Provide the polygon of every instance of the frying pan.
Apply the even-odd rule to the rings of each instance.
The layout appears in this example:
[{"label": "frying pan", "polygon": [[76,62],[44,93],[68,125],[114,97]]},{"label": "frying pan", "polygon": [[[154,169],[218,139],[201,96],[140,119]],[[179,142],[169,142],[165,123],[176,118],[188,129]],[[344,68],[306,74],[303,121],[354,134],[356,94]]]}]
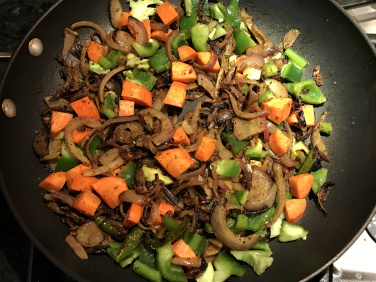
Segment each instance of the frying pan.
[{"label": "frying pan", "polygon": [[[305,73],[305,78],[310,78],[313,66],[320,65],[325,84],[322,89],[328,100],[324,105],[315,109],[318,117],[324,110],[328,112],[327,120],[333,123],[334,131],[325,141],[331,158],[330,162],[323,165],[329,169],[328,179],[337,185],[325,204],[329,214],[325,217],[315,206],[314,200],[308,201],[307,211],[299,223],[310,231],[307,240],[282,244],[275,241],[270,243],[275,262],[261,277],[257,277],[248,266],[246,276],[232,279],[236,281],[248,281],[253,278],[259,281],[298,281],[313,278],[341,255],[361,233],[375,211],[376,193],[376,182],[373,175],[376,170],[376,132],[373,128],[376,117],[376,59],[372,47],[352,21],[333,2],[321,0],[311,1],[289,0],[244,0],[240,2],[255,18],[255,22],[273,42],[281,42],[285,33],[292,28],[298,28],[302,33],[294,47],[298,53],[303,54],[310,64]],[[10,96],[17,106],[17,117],[10,119],[0,113],[0,146],[1,150],[0,167],[1,178],[0,185],[9,205],[23,229],[45,255],[63,270],[76,279],[82,281],[122,281],[126,279],[133,281],[142,280],[129,269],[122,269],[114,264],[106,255],[93,255],[86,261],[80,261],[64,241],[68,231],[55,214],[48,210],[42,200],[44,192],[36,186],[47,174],[32,151],[32,142],[37,130],[41,128],[40,114],[44,107],[43,97],[54,93],[63,83],[59,75],[60,66],[54,61],[54,57],[61,52],[64,28],[79,20],[91,20],[110,30],[107,1],[65,0],[58,3],[41,19],[27,35],[13,56],[1,88],[1,100]],[[32,57],[28,52],[27,43],[34,37],[40,38],[44,44],[44,51],[40,57]],[[82,29],[80,33],[82,39],[87,37],[91,31]]]}]

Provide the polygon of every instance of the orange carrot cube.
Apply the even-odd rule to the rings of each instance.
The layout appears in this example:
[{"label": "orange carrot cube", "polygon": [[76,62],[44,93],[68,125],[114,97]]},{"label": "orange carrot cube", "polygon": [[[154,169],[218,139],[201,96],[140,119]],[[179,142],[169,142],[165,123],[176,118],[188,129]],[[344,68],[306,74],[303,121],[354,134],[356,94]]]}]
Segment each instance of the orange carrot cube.
[{"label": "orange carrot cube", "polygon": [[121,193],[128,189],[125,180],[119,177],[115,176],[108,176],[110,177],[105,177],[100,179],[92,185],[92,186],[96,192],[101,198],[109,207],[113,209],[117,207],[120,203],[119,197]]},{"label": "orange carrot cube", "polygon": [[70,103],[71,106],[74,110],[78,116],[85,116],[93,118],[99,121],[100,119],[99,111],[98,110],[95,103],[89,97],[85,96],[85,97]]},{"label": "orange carrot cube", "polygon": [[74,116],[70,113],[60,112],[56,111],[52,111],[51,116],[51,126],[50,137],[53,138],[57,136],[61,131],[65,129],[66,126],[73,117]]},{"label": "orange carrot cube", "polygon": [[73,204],[73,206],[75,209],[88,216],[94,216],[96,211],[99,206],[101,202],[100,198],[90,191],[84,191],[79,194],[76,198]]},{"label": "orange carrot cube", "polygon": [[266,119],[267,118],[278,124],[279,124],[285,120],[290,114],[292,102],[292,98],[273,98],[275,99],[268,100],[262,103],[262,107],[261,105],[262,110],[268,109],[272,109],[270,113],[266,115]]},{"label": "orange carrot cube", "polygon": [[131,17],[131,14],[127,12],[121,12],[118,23],[119,26],[124,26],[128,25],[128,21],[130,15]]},{"label": "orange carrot cube", "polygon": [[269,144],[274,153],[278,156],[280,156],[287,152],[288,148],[290,144],[290,139],[286,136],[283,134],[281,130],[277,129],[270,137],[269,140]]},{"label": "orange carrot cube", "polygon": [[[302,108],[304,115],[305,120],[307,127],[311,127],[315,125],[315,118],[313,105],[303,105]],[[296,113],[293,111],[288,118],[287,121],[290,125],[298,125],[298,119]]]},{"label": "orange carrot cube", "polygon": [[174,256],[177,257],[189,259],[190,258],[194,258],[197,256],[189,245],[185,243],[183,239],[180,239],[175,242],[172,245],[174,253]]},{"label": "orange carrot cube", "polygon": [[152,96],[151,92],[147,89],[135,83],[128,81],[124,81],[123,84],[122,91],[121,95],[124,100],[133,101],[136,105],[150,107],[152,104]]},{"label": "orange carrot cube", "polygon": [[129,228],[135,225],[140,221],[142,214],[143,210],[143,206],[134,203],[133,202],[128,210],[123,222],[123,226]]},{"label": "orange carrot cube", "polygon": [[[210,61],[212,56],[212,52],[197,52],[197,55],[196,62],[201,65],[205,65]],[[220,67],[218,59],[217,60],[215,64],[212,68],[207,71],[211,72],[218,73],[220,69]]]},{"label": "orange carrot cube", "polygon": [[183,83],[177,81],[173,81],[168,92],[165,97],[164,102],[164,104],[168,104],[169,105],[178,107],[183,108],[185,102],[187,85]]},{"label": "orange carrot cube", "polygon": [[134,115],[135,103],[136,102],[124,100],[119,100],[119,116],[130,116]]},{"label": "orange carrot cube", "polygon": [[87,136],[91,131],[91,129],[87,128],[85,128],[84,131],[74,130],[72,134],[73,141],[77,144],[80,145],[82,142]]},{"label": "orange carrot cube", "polygon": [[92,40],[87,49],[87,53],[90,60],[98,64],[99,62],[99,58],[104,56],[104,49],[103,45],[97,42],[93,41]]},{"label": "orange carrot cube", "polygon": [[182,174],[184,172],[194,164],[193,160],[189,154],[185,149],[176,148],[174,149],[169,149],[162,152],[156,155],[155,158],[168,173],[175,178]]},{"label": "orange carrot cube", "polygon": [[184,45],[177,48],[178,50],[179,58],[182,62],[191,61],[195,61],[197,56],[197,52],[191,47],[186,45]]},{"label": "orange carrot cube", "polygon": [[156,8],[156,12],[164,24],[169,25],[178,19],[179,17],[178,13],[176,11],[172,5],[167,1],[161,5]]},{"label": "orange carrot cube", "polygon": [[204,136],[198,148],[195,153],[196,160],[197,159],[201,161],[207,161],[210,159],[214,152],[217,144],[217,140],[206,136]]},{"label": "orange carrot cube", "polygon": [[182,126],[181,126],[176,129],[171,141],[173,144],[190,145],[191,145],[190,140],[183,128]]},{"label": "orange carrot cube", "polygon": [[168,213],[169,212],[171,212],[172,216],[175,211],[175,207],[167,203],[163,202],[159,204],[159,213],[158,217],[155,222],[156,225],[160,225],[162,222],[161,214],[162,215],[164,215]]},{"label": "orange carrot cube", "polygon": [[64,172],[54,172],[46,177],[39,185],[39,187],[48,190],[52,190],[57,191],[61,190],[64,186],[67,180],[66,173]]},{"label": "orange carrot cube", "polygon": [[309,193],[314,180],[314,176],[312,174],[308,173],[304,173],[304,174],[297,175],[289,178],[289,183],[291,192],[294,197],[298,198],[302,198],[306,197]]},{"label": "orange carrot cube", "polygon": [[301,199],[286,199],[285,206],[285,211],[286,221],[292,224],[294,224],[299,220],[301,219],[303,215],[306,208],[307,203],[305,198]]},{"label": "orange carrot cube", "polygon": [[172,81],[176,81],[188,84],[188,83],[192,83],[196,80],[197,76],[192,66],[185,63],[179,62],[172,62],[171,67],[171,77]]}]

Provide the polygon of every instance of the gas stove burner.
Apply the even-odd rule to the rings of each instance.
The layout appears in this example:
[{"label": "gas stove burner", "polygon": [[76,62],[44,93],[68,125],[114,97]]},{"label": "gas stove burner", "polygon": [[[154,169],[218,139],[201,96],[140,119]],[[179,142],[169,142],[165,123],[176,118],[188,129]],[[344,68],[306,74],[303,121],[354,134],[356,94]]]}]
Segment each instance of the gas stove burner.
[{"label": "gas stove burner", "polygon": [[376,242],[376,214],[372,219],[367,228],[367,230],[371,238]]}]

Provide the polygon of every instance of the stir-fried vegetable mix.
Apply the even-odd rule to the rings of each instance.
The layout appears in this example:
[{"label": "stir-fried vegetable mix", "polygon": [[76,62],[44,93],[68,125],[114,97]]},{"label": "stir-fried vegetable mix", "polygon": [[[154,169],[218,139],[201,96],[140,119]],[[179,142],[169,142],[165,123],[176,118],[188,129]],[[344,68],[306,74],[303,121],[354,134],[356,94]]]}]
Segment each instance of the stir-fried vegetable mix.
[{"label": "stir-fried vegetable mix", "polygon": [[[34,140],[34,150],[51,172],[38,186],[48,191],[45,197],[48,208],[60,215],[69,230],[66,241],[81,259],[88,259],[88,254],[105,253],[122,267],[133,267],[134,272],[151,281],[186,281],[191,278],[200,281],[224,281],[233,275],[240,276],[246,274],[241,262],[247,262],[259,276],[273,263],[272,251],[267,243],[272,240],[284,242],[307,238],[308,230],[296,224],[304,215],[309,193],[316,197],[318,207],[324,211],[323,204],[334,185],[326,180],[328,170],[321,167],[321,161],[329,161],[329,155],[322,138],[331,134],[332,125],[324,121],[326,113],[319,117],[315,116],[315,108],[327,101],[320,88],[323,84],[319,65],[313,69],[313,79],[301,80],[310,67],[306,59],[292,48],[300,33],[297,29],[290,30],[279,44],[273,43],[255,24],[252,17],[234,0],[226,7],[222,2],[211,4],[203,0],[185,0],[182,7],[158,0],[129,0],[130,11],[126,12],[118,0],[110,0],[110,19],[114,29],[107,32],[95,23],[86,21],[78,22],[65,29],[63,52],[58,58],[65,83],[54,95],[45,98],[47,108],[41,113],[44,126]],[[81,38],[79,33],[82,28],[94,28],[91,38]]]}]

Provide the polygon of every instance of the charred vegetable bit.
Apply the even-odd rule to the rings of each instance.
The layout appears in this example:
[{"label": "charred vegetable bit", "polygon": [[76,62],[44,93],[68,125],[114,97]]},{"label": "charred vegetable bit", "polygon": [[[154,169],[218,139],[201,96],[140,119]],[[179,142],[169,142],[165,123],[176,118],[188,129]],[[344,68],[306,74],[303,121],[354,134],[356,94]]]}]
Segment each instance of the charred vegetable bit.
[{"label": "charred vegetable bit", "polygon": [[[225,281],[233,275],[244,276],[245,270],[239,261],[247,262],[257,275],[262,275],[274,262],[269,244],[261,239],[285,242],[306,239],[308,232],[304,227],[305,210],[312,207],[306,203],[310,192],[317,196],[318,208],[326,213],[323,203],[334,186],[326,180],[329,171],[320,164],[330,159],[322,135],[330,136],[333,126],[325,121],[326,111],[319,119],[315,110],[327,100],[319,87],[323,85],[318,65],[313,71],[314,79],[302,80],[309,62],[293,48],[300,32],[293,28],[278,42],[272,42],[257,25],[257,15],[251,15],[239,7],[239,0],[231,0],[228,5],[221,2],[211,3],[207,0],[185,0],[182,6],[159,0],[129,0],[129,10],[124,9],[119,0],[109,0],[110,22],[114,29],[107,31],[96,23],[85,21],[74,23],[64,31],[64,46],[59,60],[63,82],[55,95],[45,97],[46,108],[42,113],[43,129],[39,131],[33,143],[33,149],[50,174],[37,185],[44,190],[48,208],[60,216],[70,229],[65,241],[82,260],[92,253],[106,253],[121,267],[132,267],[135,273],[150,281]],[[89,37],[80,27],[88,27],[94,29]]]}]

